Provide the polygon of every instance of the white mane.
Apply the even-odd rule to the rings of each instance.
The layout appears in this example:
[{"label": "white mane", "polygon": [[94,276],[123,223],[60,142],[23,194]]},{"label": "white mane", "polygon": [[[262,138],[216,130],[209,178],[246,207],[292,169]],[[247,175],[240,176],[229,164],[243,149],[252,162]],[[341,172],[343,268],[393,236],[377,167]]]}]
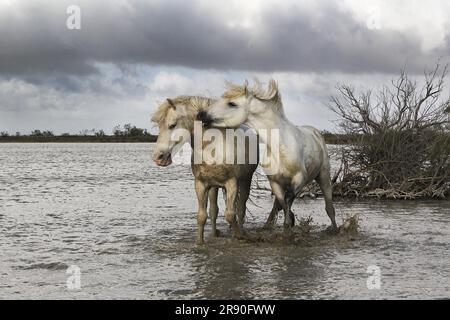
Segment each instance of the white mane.
[{"label": "white mane", "polygon": [[[187,116],[188,118],[192,118],[192,121],[196,117],[197,113],[202,110],[205,110],[215,101],[212,99],[200,96],[179,96],[171,99],[171,101],[176,105],[181,104],[187,106],[186,110],[188,111]],[[162,122],[166,119],[168,111],[173,107],[168,101],[164,101],[158,108],[152,116],[151,120],[158,124]]]},{"label": "white mane", "polygon": [[245,81],[244,85],[239,85],[228,82],[226,83],[227,87],[227,91],[222,95],[223,98],[231,100],[242,96],[246,96],[250,95],[257,99],[270,102],[274,110],[281,114],[284,118],[285,115],[281,99],[281,95],[279,91],[277,82],[272,79],[269,80],[268,89],[264,90],[261,83],[258,79],[255,79],[255,82],[252,88],[249,88],[248,82]]}]

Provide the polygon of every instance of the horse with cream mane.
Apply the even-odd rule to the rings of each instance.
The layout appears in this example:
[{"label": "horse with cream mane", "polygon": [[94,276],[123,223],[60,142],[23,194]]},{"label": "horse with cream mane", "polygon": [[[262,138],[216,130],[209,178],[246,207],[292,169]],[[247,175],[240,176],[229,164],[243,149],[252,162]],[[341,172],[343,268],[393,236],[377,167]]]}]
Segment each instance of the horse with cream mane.
[{"label": "horse with cream mane", "polygon": [[[215,153],[222,153],[226,156],[227,152],[233,151],[232,163],[221,162],[216,164],[205,161],[201,156],[198,164],[194,160],[196,155],[203,154],[212,141],[202,141],[198,147],[194,145],[195,138],[193,133],[203,136],[205,129],[198,120],[197,123],[200,127],[199,132],[195,132],[196,115],[202,110],[207,110],[214,100],[208,98],[193,96],[180,96],[172,99],[168,99],[160,105],[151,119],[159,126],[159,133],[153,157],[154,162],[159,166],[169,166],[172,162],[172,156],[186,143],[190,143],[193,150],[191,166],[195,179],[195,188],[198,200],[198,214],[197,218],[198,226],[197,244],[204,244],[204,228],[207,218],[207,212],[208,196],[210,203],[210,209],[209,213],[212,224],[212,236],[217,236],[216,222],[218,210],[217,202],[218,188],[224,188],[226,196],[226,207],[225,216],[234,231],[234,235],[238,237],[242,235],[247,201],[249,196],[252,177],[258,165],[258,154],[253,162],[249,161],[251,152],[258,152],[258,150],[250,150],[250,143],[245,143],[244,147],[238,145],[235,139],[224,140],[223,148],[216,148]],[[245,162],[240,164],[237,160],[243,151]],[[220,129],[222,133],[226,130]],[[238,219],[236,223],[236,214]]]}]

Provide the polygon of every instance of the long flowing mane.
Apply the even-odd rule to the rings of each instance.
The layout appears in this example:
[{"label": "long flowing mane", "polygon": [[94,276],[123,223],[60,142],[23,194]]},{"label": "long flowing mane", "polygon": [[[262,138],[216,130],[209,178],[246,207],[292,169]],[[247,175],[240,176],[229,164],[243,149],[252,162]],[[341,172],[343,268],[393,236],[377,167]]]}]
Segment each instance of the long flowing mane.
[{"label": "long flowing mane", "polygon": [[[186,105],[186,118],[189,120],[194,120],[198,112],[202,110],[207,110],[208,108],[215,100],[210,98],[199,96],[179,96],[171,99],[175,105]],[[167,116],[168,112],[172,107],[168,101],[164,101],[153,114],[151,120],[156,123],[160,123],[164,121]]]},{"label": "long flowing mane", "polygon": [[247,80],[244,85],[237,85],[227,81],[227,90],[222,96],[223,98],[228,99],[234,99],[243,96],[250,95],[257,99],[265,101],[270,102],[273,109],[277,112],[283,117],[285,117],[284,109],[282,104],[281,95],[279,91],[277,82],[272,79],[269,80],[268,89],[264,90],[261,83],[258,79],[255,79],[254,87],[250,88],[249,89]]}]

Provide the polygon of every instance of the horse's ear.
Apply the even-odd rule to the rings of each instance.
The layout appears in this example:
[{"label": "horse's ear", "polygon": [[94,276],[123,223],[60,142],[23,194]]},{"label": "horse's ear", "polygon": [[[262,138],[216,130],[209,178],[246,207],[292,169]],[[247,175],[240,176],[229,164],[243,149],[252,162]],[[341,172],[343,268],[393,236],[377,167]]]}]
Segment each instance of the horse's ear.
[{"label": "horse's ear", "polygon": [[276,81],[274,79],[270,79],[269,81],[268,90],[268,99],[272,100],[276,98],[277,97],[279,93],[278,89],[278,85]]},{"label": "horse's ear", "polygon": [[174,102],[169,98],[166,99],[169,105],[170,106],[174,109],[176,109],[176,106]]},{"label": "horse's ear", "polygon": [[244,83],[244,92],[245,96],[248,96],[249,92],[248,88],[249,84],[248,80],[246,79]]}]

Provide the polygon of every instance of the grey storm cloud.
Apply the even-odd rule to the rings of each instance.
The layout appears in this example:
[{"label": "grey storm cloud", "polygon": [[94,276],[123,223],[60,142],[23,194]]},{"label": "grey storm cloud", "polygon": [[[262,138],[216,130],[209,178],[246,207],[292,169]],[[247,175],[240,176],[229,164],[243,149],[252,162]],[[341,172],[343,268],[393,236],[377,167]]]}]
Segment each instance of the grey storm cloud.
[{"label": "grey storm cloud", "polygon": [[[96,63],[170,65],[201,69],[262,71],[325,72],[395,72],[406,63],[410,71],[422,71],[426,64],[440,56],[448,56],[446,48],[426,52],[421,49],[419,38],[411,33],[383,29],[373,30],[354,18],[350,12],[335,3],[328,3],[320,6],[320,14],[310,14],[295,6],[269,7],[262,9],[253,28],[228,25],[226,15],[214,14],[198,1],[163,1],[159,2],[135,1],[58,1],[52,4],[46,1],[20,1],[0,11],[0,74],[4,76],[38,77],[43,74],[89,75],[97,72]],[[66,9],[69,4],[80,4],[82,16],[82,30],[68,30],[65,25],[67,17]],[[64,80],[61,85],[76,86],[76,82]]]}]

